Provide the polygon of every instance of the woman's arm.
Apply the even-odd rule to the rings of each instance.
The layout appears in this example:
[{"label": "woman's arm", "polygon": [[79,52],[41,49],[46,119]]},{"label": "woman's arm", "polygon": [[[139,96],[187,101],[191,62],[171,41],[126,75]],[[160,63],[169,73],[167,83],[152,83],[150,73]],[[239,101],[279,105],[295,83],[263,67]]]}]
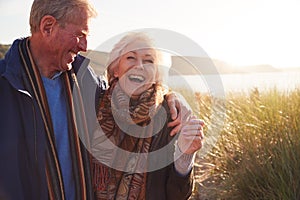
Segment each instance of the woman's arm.
[{"label": "woman's arm", "polygon": [[167,199],[188,199],[192,192],[193,180],[193,170],[192,172],[194,162],[194,158],[195,154],[202,146],[203,137],[204,137],[203,133],[203,129],[204,123],[202,120],[191,117],[187,124],[183,126],[181,131],[175,144],[175,148],[174,157],[175,160],[169,173],[168,183],[167,188]]}]

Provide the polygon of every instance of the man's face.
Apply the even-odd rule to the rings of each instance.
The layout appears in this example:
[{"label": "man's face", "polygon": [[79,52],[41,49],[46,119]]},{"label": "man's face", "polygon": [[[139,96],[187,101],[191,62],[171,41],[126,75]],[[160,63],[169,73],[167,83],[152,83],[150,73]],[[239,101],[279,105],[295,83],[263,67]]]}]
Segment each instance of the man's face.
[{"label": "man's face", "polygon": [[81,51],[87,51],[87,37],[89,29],[89,21],[87,17],[83,16],[76,21],[75,19],[73,23],[67,23],[63,26],[57,25],[54,31],[50,41],[48,44],[49,52],[53,60],[51,61],[52,63],[53,71],[63,71],[70,70],[72,66],[71,65],[77,55]]}]

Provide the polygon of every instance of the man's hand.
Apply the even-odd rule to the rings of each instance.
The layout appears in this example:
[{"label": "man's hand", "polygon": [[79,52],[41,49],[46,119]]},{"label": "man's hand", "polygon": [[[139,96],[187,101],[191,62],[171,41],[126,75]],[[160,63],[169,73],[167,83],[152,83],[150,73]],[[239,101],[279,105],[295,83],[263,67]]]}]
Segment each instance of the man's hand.
[{"label": "man's hand", "polygon": [[204,121],[200,120],[193,116],[193,117],[190,118],[187,124],[184,124],[178,138],[178,146],[180,151],[186,154],[192,154],[199,150],[202,146],[203,144],[203,140],[204,136],[203,131]]},{"label": "man's hand", "polygon": [[183,97],[179,98],[176,94],[172,92],[167,94],[166,97],[170,111],[171,117],[173,121],[168,123],[168,127],[173,127],[172,131],[170,133],[171,136],[173,136],[181,130],[182,124],[186,123],[192,112],[189,106]]}]

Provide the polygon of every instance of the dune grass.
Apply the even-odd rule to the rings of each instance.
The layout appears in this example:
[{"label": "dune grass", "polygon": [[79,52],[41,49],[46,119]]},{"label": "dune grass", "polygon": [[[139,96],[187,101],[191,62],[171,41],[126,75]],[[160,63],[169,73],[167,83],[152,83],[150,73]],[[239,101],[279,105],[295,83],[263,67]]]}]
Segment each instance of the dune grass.
[{"label": "dune grass", "polygon": [[[290,200],[300,198],[300,89],[288,92],[281,92],[275,89],[262,92],[255,88],[250,94],[228,94],[226,97],[226,105],[219,105],[226,107],[226,119],[217,143],[209,154],[204,157],[197,156],[195,167],[195,187],[192,199],[229,199],[244,200],[248,199],[255,200],[271,199]],[[194,97],[189,95],[184,95],[188,102],[192,102],[192,107],[198,111],[198,116],[205,120],[209,127],[212,120],[211,114],[213,109],[212,104],[214,101],[213,97],[203,95],[196,93]]]}]

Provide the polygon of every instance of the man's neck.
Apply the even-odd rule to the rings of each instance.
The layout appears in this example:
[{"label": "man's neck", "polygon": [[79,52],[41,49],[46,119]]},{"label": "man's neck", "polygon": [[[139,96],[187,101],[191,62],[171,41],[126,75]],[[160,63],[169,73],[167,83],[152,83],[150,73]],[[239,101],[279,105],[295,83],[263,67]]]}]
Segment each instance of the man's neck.
[{"label": "man's neck", "polygon": [[45,49],[47,49],[42,45],[45,45],[41,42],[42,40],[37,36],[33,36],[28,39],[30,40],[29,45],[30,52],[32,56],[33,60],[35,64],[39,70],[42,76],[49,78],[51,78],[58,72],[54,71],[50,71],[49,69],[51,69],[51,62],[48,62],[49,58],[49,57]]}]

